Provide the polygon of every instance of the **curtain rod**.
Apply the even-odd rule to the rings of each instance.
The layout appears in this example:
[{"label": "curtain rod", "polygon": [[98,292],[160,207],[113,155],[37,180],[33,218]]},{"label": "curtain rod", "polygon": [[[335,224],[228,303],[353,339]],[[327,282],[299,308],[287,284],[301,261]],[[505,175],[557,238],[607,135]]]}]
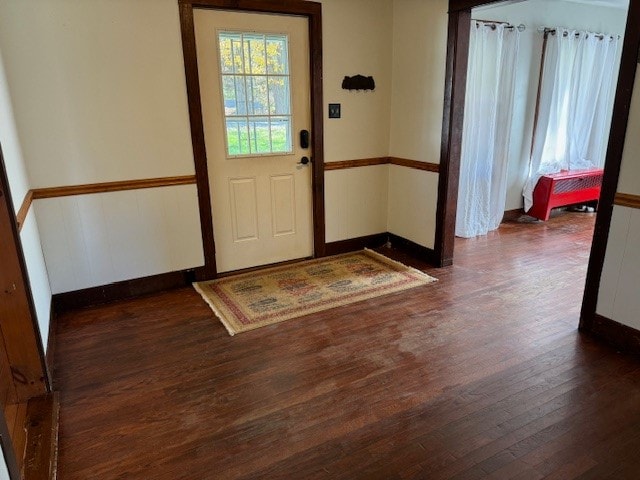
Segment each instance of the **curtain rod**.
[{"label": "curtain rod", "polygon": [[[613,35],[596,33],[590,32],[586,32],[588,37],[589,35],[593,35],[597,38],[601,40],[607,37],[611,39],[616,37],[619,39],[621,35]],[[555,35],[557,31],[556,28],[540,27],[537,31],[543,32],[546,37],[549,34]],[[562,33],[564,37],[568,36],[568,32],[566,31]],[[577,38],[580,34],[580,32],[576,32],[575,35]]]},{"label": "curtain rod", "polygon": [[491,25],[491,28],[494,29],[496,28],[496,25],[505,25],[506,30],[507,29],[516,29],[520,32],[524,31],[527,27],[523,24],[518,25],[517,27],[513,25],[508,22],[500,21],[484,20],[472,19],[472,21],[476,22],[476,26],[478,26],[478,22],[479,22]]}]

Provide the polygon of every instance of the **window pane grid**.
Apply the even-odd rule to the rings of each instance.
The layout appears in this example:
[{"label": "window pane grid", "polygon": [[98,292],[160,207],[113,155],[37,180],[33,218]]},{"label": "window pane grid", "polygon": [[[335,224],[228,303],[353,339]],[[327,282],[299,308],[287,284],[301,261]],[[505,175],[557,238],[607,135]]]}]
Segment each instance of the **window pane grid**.
[{"label": "window pane grid", "polygon": [[284,35],[271,35],[235,32],[220,32],[218,36],[221,72],[221,79],[226,129],[227,149],[228,156],[240,156],[256,154],[288,153],[292,151],[291,131],[292,125],[289,70],[288,61],[288,38]]}]

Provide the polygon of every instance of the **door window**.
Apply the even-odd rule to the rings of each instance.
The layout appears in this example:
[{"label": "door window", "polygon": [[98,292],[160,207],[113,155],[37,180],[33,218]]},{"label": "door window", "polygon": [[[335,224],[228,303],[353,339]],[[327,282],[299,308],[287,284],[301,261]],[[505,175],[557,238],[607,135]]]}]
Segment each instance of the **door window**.
[{"label": "door window", "polygon": [[291,136],[292,124],[288,45],[287,35],[218,31],[218,45],[224,113],[226,150],[229,157],[292,153],[292,143]]}]

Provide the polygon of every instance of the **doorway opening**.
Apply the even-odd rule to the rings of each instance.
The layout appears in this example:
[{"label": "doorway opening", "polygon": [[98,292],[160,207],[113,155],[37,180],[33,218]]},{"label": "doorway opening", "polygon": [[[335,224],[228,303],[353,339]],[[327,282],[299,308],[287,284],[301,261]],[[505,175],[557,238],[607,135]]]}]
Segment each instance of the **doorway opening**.
[{"label": "doorway opening", "polygon": [[[441,172],[438,194],[438,219],[436,231],[436,251],[441,265],[450,265],[453,261],[454,241],[464,115],[470,32],[473,8],[502,2],[482,0],[475,1],[461,0],[449,0],[449,32],[447,52],[447,70],[445,88],[445,105],[443,121],[443,137],[441,163]],[[640,43],[640,2],[630,0],[613,111],[613,117],[608,143],[599,206],[596,218],[581,316],[581,328],[589,328],[590,319],[595,316],[597,297],[604,259],[623,150],[629,114],[630,101],[635,79],[636,65]]]},{"label": "doorway opening", "polygon": [[569,1],[527,0],[523,2],[482,6],[472,9],[469,58],[456,222],[456,237],[471,238],[497,230],[504,219],[540,224],[566,212],[594,213],[598,201],[617,80],[628,5],[624,0],[608,5]]}]

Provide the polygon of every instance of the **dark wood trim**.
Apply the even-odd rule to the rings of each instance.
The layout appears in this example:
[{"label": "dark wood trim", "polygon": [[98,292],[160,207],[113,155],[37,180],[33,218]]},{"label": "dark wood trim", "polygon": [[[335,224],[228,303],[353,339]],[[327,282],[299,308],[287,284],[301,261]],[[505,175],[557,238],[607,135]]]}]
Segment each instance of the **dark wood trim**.
[{"label": "dark wood trim", "polygon": [[[324,183],[324,128],[323,105],[323,62],[322,7],[320,3],[308,1],[295,1],[295,13],[299,14],[303,11],[307,11],[309,26],[309,32],[311,95],[312,134],[311,143],[313,159],[312,170],[313,212],[314,244],[314,252],[316,257],[326,256],[325,196]],[[271,3],[283,4],[286,2],[279,2],[271,0]]]},{"label": "dark wood trim", "polygon": [[416,258],[427,262],[435,266],[437,258],[435,254],[434,250],[411,241],[395,234],[385,232],[377,234],[328,243],[327,248],[328,255],[336,255],[361,250],[365,248],[375,248],[383,246],[390,241],[392,247],[402,251]]},{"label": "dark wood trim", "polygon": [[388,240],[388,233],[384,232],[384,233],[375,234],[371,235],[338,241],[327,243],[326,247],[327,249],[327,255],[336,255],[361,250],[365,248],[376,248],[385,245]]},{"label": "dark wood trim", "polygon": [[525,214],[524,210],[525,209],[521,208],[520,209],[516,209],[510,210],[505,211],[503,215],[502,223],[516,220]]},{"label": "dark wood trim", "polygon": [[187,175],[185,176],[177,176],[146,179],[130,180],[75,185],[43,188],[37,188],[32,190],[32,199],[41,199],[90,194],[152,188],[182,185],[189,185],[197,183],[195,175]]},{"label": "dark wood trim", "polygon": [[195,8],[213,8],[231,10],[239,10],[251,12],[265,12],[279,14],[304,15],[307,16],[317,14],[320,8],[318,3],[298,0],[178,0],[178,4],[190,5]]},{"label": "dark wood trim", "polygon": [[629,194],[621,193],[616,193],[614,200],[614,204],[619,206],[623,206],[636,209],[640,208],[640,195]]},{"label": "dark wood trim", "polygon": [[[467,9],[462,11],[452,11],[449,15],[443,121],[440,166],[440,174],[438,186],[438,201],[436,219],[435,248],[437,265],[444,266],[452,264],[454,249],[458,186],[459,178],[466,82],[471,18],[471,10]],[[450,11],[453,5],[450,1]]]},{"label": "dark wood trim", "polygon": [[389,157],[389,163],[395,165],[402,166],[414,169],[436,173],[439,173],[440,168],[440,164],[419,161],[402,158],[394,157]]},{"label": "dark wood trim", "polygon": [[376,157],[374,158],[369,158],[330,162],[325,163],[324,168],[325,171],[338,170],[361,167],[391,164],[424,171],[438,173],[440,168],[439,164],[401,158],[395,157]]},{"label": "dark wood trim", "polygon": [[602,272],[607,248],[609,232],[621,166],[627,131],[632,95],[636,74],[638,53],[640,49],[640,0],[630,0],[619,75],[614,104],[611,127],[604,169],[604,174],[594,232],[594,239],[591,250],[587,274],[580,321],[580,329],[589,331],[593,329]]},{"label": "dark wood trim", "polygon": [[196,184],[196,175],[186,175],[184,176],[178,176],[108,182],[52,187],[38,188],[29,190],[25,196],[19,210],[16,215],[17,227],[20,232],[34,200],[60,197],[132,190]]},{"label": "dark wood trim", "polygon": [[619,351],[624,353],[637,355],[640,354],[640,331],[598,314],[594,314],[590,322],[590,327],[587,331],[589,334],[607,343]]},{"label": "dark wood trim", "polygon": [[7,355],[14,376],[18,402],[26,402],[29,398],[50,392],[51,378],[46,365],[43,347],[27,269],[19,233],[1,146],[0,147],[0,262],[1,267],[0,272],[0,317],[2,321],[0,327]]},{"label": "dark wood trim", "polygon": [[485,5],[493,3],[517,3],[522,2],[527,0],[512,0],[508,1],[500,0],[449,0],[449,12],[457,12],[463,10],[470,10],[476,7]]},{"label": "dark wood trim", "polygon": [[190,285],[196,279],[194,269],[181,271],[171,272],[104,285],[70,292],[61,293],[53,295],[53,310],[56,315],[74,309],[82,308],[140,296]]},{"label": "dark wood trim", "polygon": [[194,25],[192,4],[181,3],[179,6],[182,42],[191,135],[198,195],[199,210],[205,265],[197,270],[197,278],[201,280],[215,278],[217,272],[215,254],[215,247],[212,212],[211,207],[211,200],[202,112]]},{"label": "dark wood trim", "polygon": [[[56,316],[66,311],[93,306],[186,286],[197,280],[194,270],[185,270],[118,282],[106,285],[53,295],[52,315]],[[434,252],[426,247],[421,246],[396,235],[384,232],[376,234],[333,242],[326,244],[326,256],[339,254],[369,248],[376,248],[384,245],[391,237],[398,247],[416,255],[421,259],[434,263]],[[285,262],[218,274],[219,278],[260,270],[278,265],[284,265],[298,262],[306,259],[298,259]],[[55,338],[55,319],[52,319],[50,325],[49,344],[51,349],[51,361],[53,361]]]},{"label": "dark wood trim", "polygon": [[340,161],[332,162],[326,162],[324,165],[324,170],[327,171],[347,169],[361,167],[370,166],[385,165],[389,163],[389,157],[378,157],[376,158],[369,158],[349,160]]},{"label": "dark wood trim", "polygon": [[52,480],[56,478],[58,443],[58,433],[60,401],[58,393],[54,392],[47,395],[30,399],[27,406],[27,441],[24,465],[24,480]]},{"label": "dark wood trim", "polygon": [[16,215],[16,221],[18,228],[19,233],[23,226],[31,206],[33,199],[33,191],[29,190],[26,194],[20,207]]},{"label": "dark wood trim", "polygon": [[412,241],[391,233],[389,233],[388,237],[392,247],[400,250],[420,260],[424,261],[433,265],[437,265],[438,259],[434,250],[416,243]]},{"label": "dark wood trim", "polygon": [[277,14],[307,16],[309,23],[310,75],[311,112],[312,179],[314,244],[314,257],[325,256],[324,166],[322,58],[322,30],[321,3],[299,0],[178,0],[179,7],[190,122],[199,201],[200,216],[205,260],[205,266],[196,271],[198,280],[213,278],[217,276],[215,253],[214,228],[211,207],[211,199],[202,113],[193,13],[193,8],[205,8]]}]

